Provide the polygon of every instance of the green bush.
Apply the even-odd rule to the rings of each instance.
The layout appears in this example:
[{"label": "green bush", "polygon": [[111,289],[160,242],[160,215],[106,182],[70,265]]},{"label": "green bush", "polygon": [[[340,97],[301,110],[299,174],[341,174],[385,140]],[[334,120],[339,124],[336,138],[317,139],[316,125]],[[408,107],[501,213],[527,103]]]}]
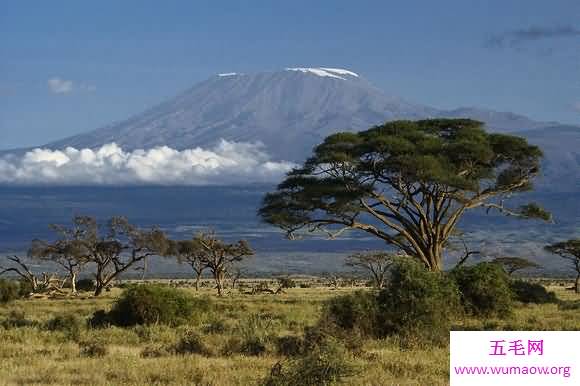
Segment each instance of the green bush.
[{"label": "green bush", "polygon": [[19,286],[17,282],[10,280],[0,279],[0,304],[5,304],[12,301],[16,300],[20,297]]},{"label": "green bush", "polygon": [[154,324],[164,324],[174,326],[182,324],[192,317],[195,312],[209,310],[209,299],[195,299],[182,290],[152,285],[140,285],[130,287],[124,291],[120,298],[115,302],[110,312],[106,314],[97,311],[91,319],[91,325],[108,324],[120,326],[128,326]]},{"label": "green bush", "polygon": [[374,292],[364,291],[357,291],[355,293],[336,297],[331,299],[325,303],[321,319],[325,325],[330,324],[344,330],[354,331],[365,336],[376,336],[378,332],[377,324],[378,310],[377,296]]},{"label": "green bush", "polygon": [[78,291],[91,292],[95,290],[95,282],[93,279],[87,278],[83,278],[85,279],[81,279],[76,282],[76,288]]},{"label": "green bush", "polygon": [[398,336],[401,346],[410,346],[427,343],[438,345],[447,344],[452,320],[461,312],[459,292],[453,281],[443,273],[427,271],[423,265],[407,258],[396,261],[391,268],[390,277],[385,286],[380,292],[377,299],[378,305],[378,335],[393,335]]},{"label": "green bush", "polygon": [[451,275],[457,284],[461,294],[461,301],[466,311],[471,314],[479,316],[496,316],[503,317],[510,314],[513,306],[513,295],[510,285],[510,279],[508,275],[500,265],[486,262],[472,266],[459,268],[453,271]]},{"label": "green bush", "polygon": [[25,327],[36,327],[39,323],[36,321],[27,319],[24,311],[20,310],[13,310],[8,314],[7,318],[3,320],[0,324],[5,329]]},{"label": "green bush", "polygon": [[24,298],[28,297],[32,292],[33,294],[33,288],[31,282],[27,280],[22,279],[18,281],[19,289],[19,297]]},{"label": "green bush", "polygon": [[358,372],[347,349],[335,339],[327,339],[302,356],[284,363],[278,362],[272,369],[269,376],[263,381],[262,385],[267,386],[320,386],[335,384],[341,382],[344,378],[355,375]]},{"label": "green bush", "polygon": [[71,338],[75,340],[79,338],[83,323],[81,319],[75,315],[69,314],[67,315],[60,315],[48,320],[45,324],[45,328],[50,331],[61,331]]},{"label": "green bush", "polygon": [[214,354],[203,341],[201,336],[192,330],[187,330],[177,343],[174,348],[174,352],[178,354],[198,354],[206,356],[210,356]]},{"label": "green bush", "polygon": [[513,294],[515,299],[520,302],[525,303],[543,304],[550,303],[557,303],[558,301],[555,292],[547,291],[545,287],[540,284],[530,282],[522,280],[513,280],[510,285]]},{"label": "green bush", "polygon": [[284,336],[276,338],[276,347],[278,354],[286,356],[296,356],[300,355],[304,352],[305,342],[301,337],[297,336]]}]

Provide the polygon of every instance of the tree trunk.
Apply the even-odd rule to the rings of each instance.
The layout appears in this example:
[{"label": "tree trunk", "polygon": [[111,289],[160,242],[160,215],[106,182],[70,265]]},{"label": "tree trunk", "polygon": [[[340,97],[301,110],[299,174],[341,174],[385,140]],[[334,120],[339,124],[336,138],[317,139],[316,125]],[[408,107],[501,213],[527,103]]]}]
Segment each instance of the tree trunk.
[{"label": "tree trunk", "polygon": [[70,272],[71,288],[71,290],[73,294],[77,294],[76,283],[77,273],[73,271],[74,272]]},{"label": "tree trunk", "polygon": [[95,289],[94,296],[96,297],[100,296],[103,290],[103,287],[97,284]]},{"label": "tree trunk", "polygon": [[199,289],[199,283],[200,281],[201,273],[196,273],[195,286],[195,290],[198,291]]},{"label": "tree trunk", "polygon": [[578,272],[576,277],[575,284],[575,292],[576,294],[580,294],[580,272]]},{"label": "tree trunk", "polygon": [[218,292],[218,296],[222,296],[223,288],[222,278],[223,279],[221,272],[220,273],[219,271],[214,273],[214,279],[216,283],[216,287]]}]

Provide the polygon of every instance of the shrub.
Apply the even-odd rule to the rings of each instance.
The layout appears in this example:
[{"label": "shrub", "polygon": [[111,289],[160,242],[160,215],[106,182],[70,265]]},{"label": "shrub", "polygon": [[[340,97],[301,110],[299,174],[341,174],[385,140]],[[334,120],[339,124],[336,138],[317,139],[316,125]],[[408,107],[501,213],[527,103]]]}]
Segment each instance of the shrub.
[{"label": "shrub", "polygon": [[256,356],[260,356],[265,354],[267,350],[266,341],[262,337],[258,336],[254,336],[246,339],[241,343],[240,352],[245,355]]},{"label": "shrub", "polygon": [[367,291],[358,291],[352,294],[334,297],[324,304],[322,319],[323,323],[327,324],[329,323],[345,330],[355,331],[365,336],[376,336],[378,332],[377,327],[378,306],[376,293]]},{"label": "shrub", "polygon": [[204,333],[209,334],[222,334],[226,332],[230,329],[230,327],[226,322],[226,321],[219,319],[218,319],[210,321],[207,325],[204,326],[203,331]]},{"label": "shrub", "polygon": [[285,289],[294,288],[296,287],[296,284],[294,280],[290,278],[286,277],[281,277],[277,279],[280,287]]},{"label": "shrub", "polygon": [[50,331],[60,331],[65,332],[66,335],[72,339],[77,339],[79,338],[82,326],[82,321],[75,315],[70,314],[66,315],[60,315],[53,318],[49,320],[45,323],[45,328]]},{"label": "shrub", "polygon": [[385,286],[380,292],[377,299],[378,305],[378,335],[395,335],[399,337],[401,346],[412,346],[419,343],[427,343],[439,345],[447,343],[452,319],[461,311],[459,293],[453,282],[443,273],[427,271],[423,265],[407,258],[395,261],[391,268],[390,277]]},{"label": "shrub", "polygon": [[4,304],[10,302],[19,298],[20,296],[18,283],[12,280],[0,279],[0,304]]},{"label": "shrub", "polygon": [[91,292],[95,290],[95,282],[93,279],[87,278],[83,278],[85,279],[81,279],[76,282],[76,289],[79,291]]},{"label": "shrub", "polygon": [[102,357],[108,354],[108,349],[106,345],[102,342],[94,340],[96,341],[87,341],[79,343],[80,353],[82,356],[91,357]]},{"label": "shrub", "polygon": [[140,285],[131,287],[125,290],[120,299],[116,301],[108,315],[99,314],[93,316],[92,320],[96,322],[108,322],[114,325],[121,326],[129,326],[147,324],[164,324],[175,326],[184,323],[193,315],[194,311],[204,310],[210,307],[207,299],[194,299],[182,290],[165,287],[150,285]]},{"label": "shrub", "polygon": [[112,324],[110,318],[109,313],[104,310],[96,310],[88,320],[88,323],[89,327],[94,328],[103,328],[108,326]]},{"label": "shrub", "polygon": [[181,338],[174,347],[174,351],[178,354],[198,354],[206,356],[210,356],[214,354],[205,344],[199,334],[192,330],[187,330]]},{"label": "shrub", "polygon": [[547,291],[545,287],[540,284],[528,282],[523,280],[515,280],[511,282],[510,287],[514,296],[515,300],[524,303],[544,304],[549,303],[557,303],[558,301],[555,293]]},{"label": "shrub", "polygon": [[29,327],[38,325],[37,321],[30,320],[26,318],[24,311],[18,310],[14,310],[9,313],[7,319],[3,320],[1,324],[3,328],[8,329],[12,328]]},{"label": "shrub", "polygon": [[19,289],[19,297],[24,298],[28,297],[32,292],[33,294],[33,287],[30,281],[22,279],[18,281]]},{"label": "shrub", "polygon": [[291,360],[287,363],[277,363],[272,369],[270,375],[261,383],[265,386],[310,386],[329,385],[341,382],[344,378],[357,374],[357,368],[353,364],[349,354],[345,347],[332,338],[319,345],[302,357]]},{"label": "shrub", "polygon": [[284,336],[276,338],[276,349],[278,354],[286,356],[297,356],[303,353],[305,344],[304,340],[300,337],[296,336]]},{"label": "shrub", "polygon": [[471,314],[481,316],[506,316],[510,314],[513,304],[513,295],[510,286],[510,279],[508,275],[500,265],[486,262],[471,266],[458,268],[452,272],[452,276],[456,282],[461,294],[461,301],[466,311]]},{"label": "shrub", "polygon": [[161,345],[148,345],[141,351],[140,356],[143,358],[158,358],[162,357],[169,356],[171,353],[167,348]]}]

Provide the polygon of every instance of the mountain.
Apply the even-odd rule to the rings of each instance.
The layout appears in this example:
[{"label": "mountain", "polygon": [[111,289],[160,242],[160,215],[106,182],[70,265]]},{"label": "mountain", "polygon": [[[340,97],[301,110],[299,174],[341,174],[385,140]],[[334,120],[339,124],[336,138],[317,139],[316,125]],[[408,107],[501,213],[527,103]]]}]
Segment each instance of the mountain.
[{"label": "mountain", "polygon": [[62,148],[69,146],[80,148],[95,148],[113,141],[128,150],[166,145],[176,149],[211,146],[221,139],[250,142],[261,141],[274,159],[299,161],[308,156],[313,146],[330,133],[345,130],[358,131],[392,119],[416,119],[432,117],[467,117],[484,121],[490,130],[521,134],[544,149],[548,171],[541,183],[547,188],[565,190],[580,188],[580,127],[561,125],[555,122],[538,122],[514,113],[464,107],[452,110],[443,110],[409,102],[397,97],[387,95],[358,74],[348,70],[328,68],[289,68],[281,71],[246,74],[229,73],[215,75],[173,98],[126,120],[89,132],[48,144],[48,148]]}]

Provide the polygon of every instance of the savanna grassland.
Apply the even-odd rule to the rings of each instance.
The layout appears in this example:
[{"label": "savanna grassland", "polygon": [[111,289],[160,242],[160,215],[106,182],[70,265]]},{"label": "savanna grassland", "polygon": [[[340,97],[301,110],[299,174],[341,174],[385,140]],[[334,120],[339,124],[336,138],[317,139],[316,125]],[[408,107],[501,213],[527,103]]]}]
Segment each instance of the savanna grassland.
[{"label": "savanna grassland", "polygon": [[[0,306],[0,385],[255,385],[262,384],[271,372],[293,360],[288,355],[288,344],[293,342],[292,337],[299,338],[309,326],[314,326],[320,318],[324,302],[338,295],[351,293],[360,288],[348,287],[331,288],[313,281],[304,288],[290,288],[279,294],[246,294],[236,290],[217,298],[213,289],[205,285],[196,293],[189,282],[164,282],[179,286],[206,305],[184,324],[175,327],[159,324],[124,327],[107,326],[99,328],[89,326],[86,321],[98,310],[108,310],[123,291],[116,287],[97,298],[83,292],[78,297],[22,299]],[[449,348],[424,345],[408,349],[401,348],[395,338],[363,340],[357,350],[349,351],[343,359],[350,370],[341,378],[344,385],[447,385],[449,375]],[[478,318],[466,316],[456,319],[453,326],[458,329],[559,330],[580,330],[580,310],[576,307],[564,307],[560,304],[525,305],[517,304],[511,315],[504,318]],[[548,286],[560,299],[570,304],[576,304],[580,296],[566,290],[564,284],[552,282]],[[199,339],[191,350],[169,350],[178,345],[193,331]],[[243,345],[248,341],[260,341],[263,345]]]}]

